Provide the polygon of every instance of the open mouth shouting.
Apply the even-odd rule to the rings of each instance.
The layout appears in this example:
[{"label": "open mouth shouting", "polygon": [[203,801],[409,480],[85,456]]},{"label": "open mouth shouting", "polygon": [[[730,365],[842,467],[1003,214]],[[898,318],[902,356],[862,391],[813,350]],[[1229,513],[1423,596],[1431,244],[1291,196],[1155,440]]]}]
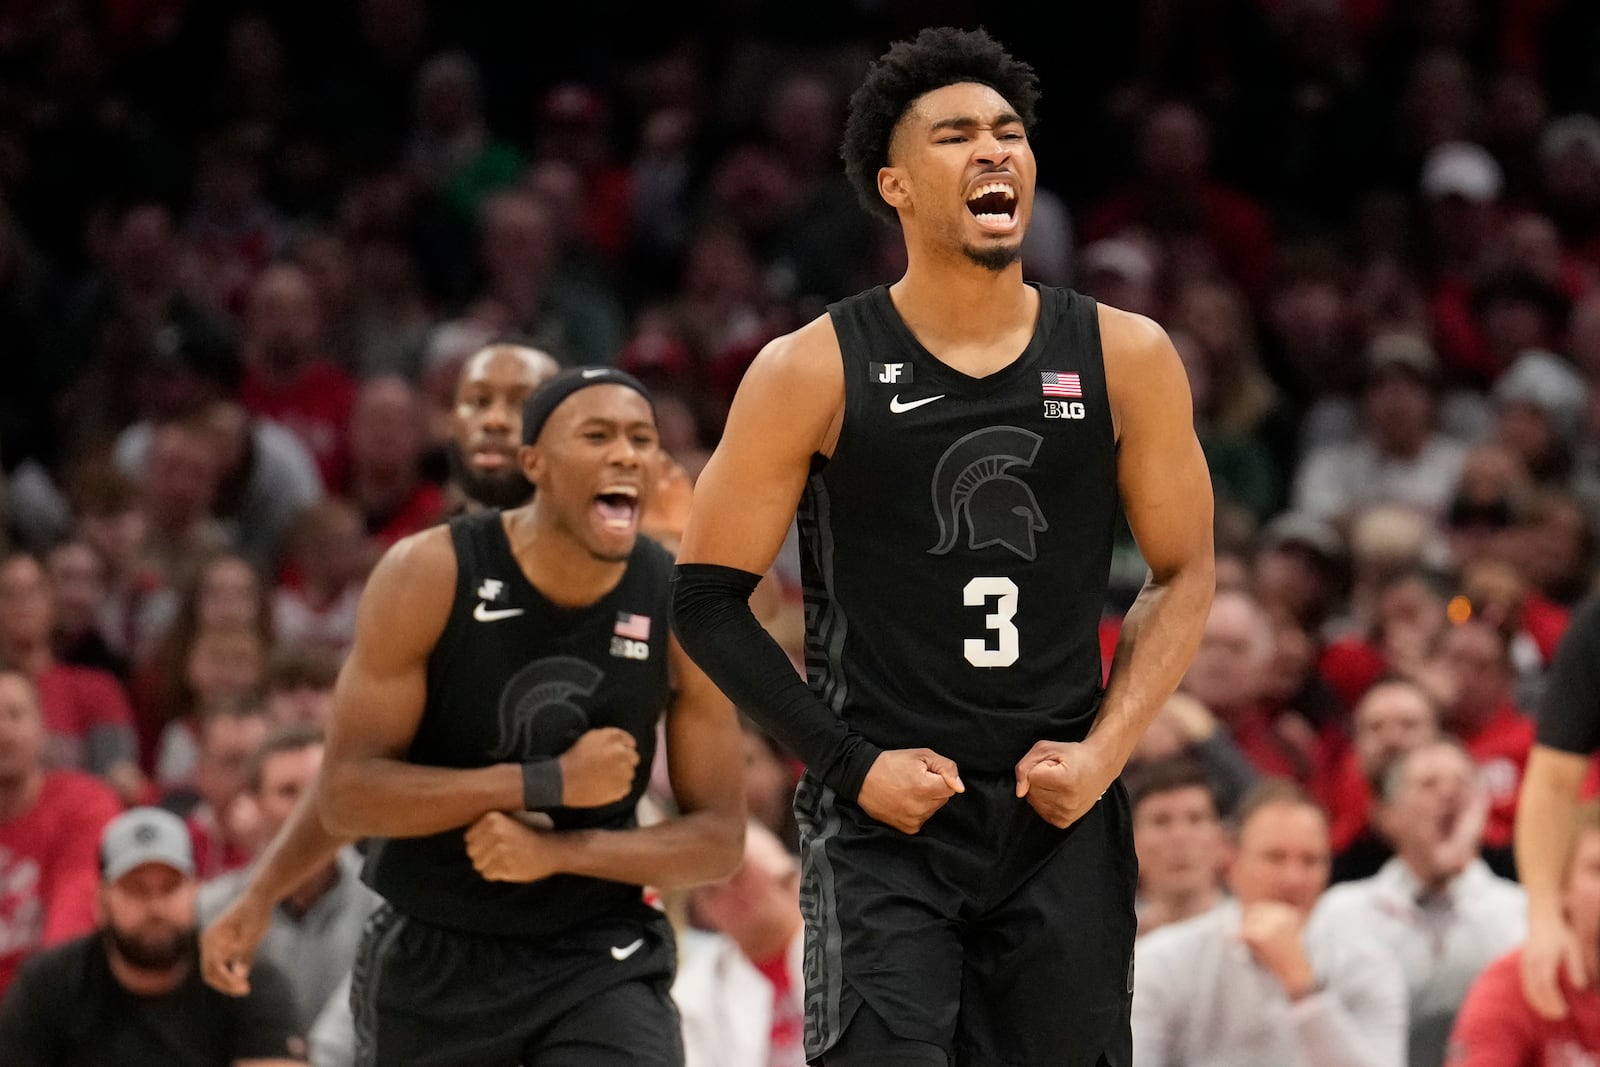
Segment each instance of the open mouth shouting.
[{"label": "open mouth shouting", "polygon": [[603,488],[595,497],[594,507],[602,529],[608,532],[619,534],[630,534],[636,531],[640,513],[638,487],[630,485],[613,485]]},{"label": "open mouth shouting", "polygon": [[967,208],[984,230],[995,233],[1009,233],[1015,229],[1017,200],[1014,187],[1007,181],[989,180],[978,184],[969,194],[966,204]]}]

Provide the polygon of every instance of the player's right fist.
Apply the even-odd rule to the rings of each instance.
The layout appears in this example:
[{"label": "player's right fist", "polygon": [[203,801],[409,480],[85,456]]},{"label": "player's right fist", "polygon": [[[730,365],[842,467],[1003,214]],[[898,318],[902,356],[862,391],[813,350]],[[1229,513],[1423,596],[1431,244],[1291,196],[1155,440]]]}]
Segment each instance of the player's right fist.
[{"label": "player's right fist", "polygon": [[604,727],[585,731],[559,759],[562,776],[562,805],[569,807],[599,807],[626,798],[632,787],[639,758],[634,736],[618,727]]},{"label": "player's right fist", "polygon": [[884,751],[875,759],[859,791],[858,804],[869,816],[907,834],[916,834],[926,821],[955,794],[964,790],[955,762],[926,748]]}]

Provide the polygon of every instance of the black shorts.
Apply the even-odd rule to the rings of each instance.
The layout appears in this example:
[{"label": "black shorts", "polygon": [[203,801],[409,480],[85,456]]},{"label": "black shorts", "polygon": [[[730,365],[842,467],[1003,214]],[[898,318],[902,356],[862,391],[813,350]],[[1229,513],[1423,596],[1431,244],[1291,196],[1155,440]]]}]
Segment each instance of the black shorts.
[{"label": "black shorts", "polygon": [[1058,831],[1015,796],[1014,778],[963,776],[966,789],[932,817],[918,835],[906,835],[877,822],[807,774],[796,795],[803,868],[801,903],[806,923],[806,1053],[813,1062],[828,1063],[824,1053],[837,1043],[863,1001],[894,1037],[939,1046],[954,1063],[1003,1067],[1128,1067],[1131,1060],[1130,1018],[1137,871],[1128,798],[1119,782],[1074,826]]},{"label": "black shorts", "polygon": [[665,916],[641,903],[639,913],[593,924],[542,941],[445,930],[410,918],[384,904],[369,919],[353,972],[351,1003],[355,1023],[356,1067],[679,1067],[683,1062],[680,1020],[669,992],[676,966],[675,936]]}]

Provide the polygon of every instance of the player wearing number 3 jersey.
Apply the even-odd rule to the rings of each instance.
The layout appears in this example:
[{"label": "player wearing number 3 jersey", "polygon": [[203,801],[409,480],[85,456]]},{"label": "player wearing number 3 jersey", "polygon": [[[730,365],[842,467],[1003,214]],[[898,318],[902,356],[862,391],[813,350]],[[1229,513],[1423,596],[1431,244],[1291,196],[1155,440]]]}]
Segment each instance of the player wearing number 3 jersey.
[{"label": "player wearing number 3 jersey", "polygon": [[[797,797],[803,851],[808,1055],[815,1064],[1128,1065],[1135,867],[1127,799],[1116,779],[1141,732],[1176,685],[1196,647],[1213,591],[1212,499],[1181,364],[1159,326],[1071,291],[1028,284],[1018,254],[1033,202],[1036,166],[1027,140],[1037,94],[1035,75],[983,33],[934,29],[892,47],[852,98],[843,157],[862,197],[900,221],[909,265],[901,280],[836,303],[815,321],[767,345],[744,379],[718,449],[700,478],[675,577],[674,618],[684,646],[726,693],[799,754],[808,768]],[[806,577],[807,679],[802,683],[745,602],[776,554],[792,519],[798,519]],[[1098,638],[1119,503],[1151,571],[1127,619],[1104,689]]]}]

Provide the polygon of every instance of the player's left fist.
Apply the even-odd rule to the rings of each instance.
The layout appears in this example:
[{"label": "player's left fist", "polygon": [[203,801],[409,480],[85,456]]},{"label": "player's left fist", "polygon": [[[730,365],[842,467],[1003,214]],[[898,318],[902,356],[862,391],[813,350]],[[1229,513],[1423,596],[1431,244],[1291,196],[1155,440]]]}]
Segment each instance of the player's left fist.
[{"label": "player's left fist", "polygon": [[1100,761],[1087,746],[1080,743],[1041,741],[1036,743],[1016,766],[1017,796],[1026,800],[1039,816],[1059,829],[1065,829],[1084,815],[1103,795],[1110,782]]},{"label": "player's left fist", "polygon": [[480,817],[466,830],[465,839],[468,856],[480,875],[488,881],[525,883],[535,881],[557,873],[558,835],[554,832],[534,829],[504,813],[490,812]]}]

